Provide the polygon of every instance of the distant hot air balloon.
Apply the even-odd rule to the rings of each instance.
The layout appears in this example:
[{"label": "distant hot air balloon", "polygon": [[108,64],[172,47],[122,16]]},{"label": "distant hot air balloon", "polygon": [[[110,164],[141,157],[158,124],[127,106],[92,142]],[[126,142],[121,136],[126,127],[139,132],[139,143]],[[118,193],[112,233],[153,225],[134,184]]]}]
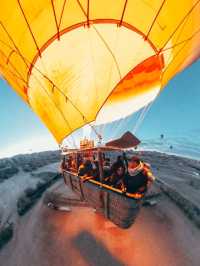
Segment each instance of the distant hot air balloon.
[{"label": "distant hot air balloon", "polygon": [[85,0],[8,0],[1,1],[0,18],[0,72],[2,76],[42,120],[52,133],[59,144],[67,136],[77,129],[95,120],[97,124],[110,122],[128,116],[153,101],[162,89],[172,77],[196,60],[200,54],[200,1],[188,0],[181,1],[151,0],[142,1],[128,0],[97,0],[93,1]]}]

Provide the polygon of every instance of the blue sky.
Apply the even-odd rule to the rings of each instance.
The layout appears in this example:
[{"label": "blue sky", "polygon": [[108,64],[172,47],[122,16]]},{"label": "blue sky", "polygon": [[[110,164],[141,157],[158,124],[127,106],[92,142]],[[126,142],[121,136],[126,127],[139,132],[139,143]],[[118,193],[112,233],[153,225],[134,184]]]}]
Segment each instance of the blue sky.
[{"label": "blue sky", "polygon": [[25,102],[11,89],[5,81],[0,80],[0,121],[1,125],[0,134],[0,157],[9,156],[15,154],[34,151],[41,150],[45,150],[45,145],[47,145],[47,149],[56,148],[57,145],[53,137],[41,122],[39,118],[35,115]]},{"label": "blue sky", "polygon": [[[162,133],[168,136],[172,136],[189,135],[193,132],[200,133],[200,61],[198,61],[173,79],[163,91],[154,103],[145,118],[143,123],[137,132],[137,135],[143,140],[158,138]],[[9,87],[5,81],[0,80],[0,104],[1,108],[0,115],[1,128],[0,133],[0,157],[9,156],[13,154],[56,148],[57,146],[55,141],[49,132],[37,117],[13,90]],[[119,129],[118,134],[122,133],[125,129],[132,129],[134,125],[135,117],[131,117],[123,122],[121,130]],[[106,135],[108,131],[109,130],[105,130]]]},{"label": "blue sky", "polygon": [[148,112],[142,125],[137,132],[140,137],[146,139],[150,138],[154,138],[162,133],[168,136],[180,135],[184,134],[189,134],[194,131],[200,131],[200,61],[198,61],[178,75],[173,79],[172,79],[153,104],[149,112]]},{"label": "blue sky", "polygon": [[173,135],[188,134],[192,131],[200,129],[200,61],[197,62],[177,76],[172,80],[157,99],[153,105],[149,113],[148,113],[139,133],[146,138],[149,137],[154,137],[158,134],[163,133],[169,135]]}]

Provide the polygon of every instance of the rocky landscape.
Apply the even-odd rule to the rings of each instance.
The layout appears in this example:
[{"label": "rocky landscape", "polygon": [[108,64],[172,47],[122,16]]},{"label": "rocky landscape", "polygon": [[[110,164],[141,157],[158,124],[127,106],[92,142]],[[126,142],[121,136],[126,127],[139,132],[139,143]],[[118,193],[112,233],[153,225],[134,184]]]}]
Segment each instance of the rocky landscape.
[{"label": "rocky landscape", "polygon": [[46,152],[35,153],[29,154],[17,155],[13,157],[9,158],[0,159],[0,182],[3,182],[4,180],[9,178],[18,173],[20,170],[24,172],[31,172],[38,169],[38,168],[42,167],[51,163],[58,162],[60,158],[60,152],[58,151],[48,151]]},{"label": "rocky landscape", "polygon": [[181,156],[169,155],[164,153],[154,152],[150,152],[146,151],[144,152],[135,153],[139,155],[139,157],[151,164],[155,176],[164,181],[170,186],[175,188],[178,192],[182,194],[195,204],[200,205],[200,161],[189,158],[179,157]]},{"label": "rocky landscape", "polygon": [[60,158],[60,154],[59,151],[47,151],[49,152],[44,152],[29,154],[19,155],[9,158],[0,159],[0,229],[0,249],[4,242],[5,242],[11,238],[13,234],[13,226],[16,222],[19,215],[25,214],[36,202],[41,196],[44,191],[53,183],[60,177],[58,170]]},{"label": "rocky landscape", "polygon": [[[15,236],[20,221],[27,212],[38,202],[44,191],[57,181],[61,177],[58,171],[60,159],[60,155],[59,151],[44,152],[24,155],[18,155],[11,158],[0,159],[0,245],[0,249]],[[192,222],[194,226],[200,227],[200,161],[157,152],[148,151],[142,152],[133,152],[146,162],[151,164],[154,173],[157,178],[157,187],[160,187],[161,191],[169,197],[187,216]],[[58,185],[64,189],[62,180],[54,185]],[[134,153],[130,152],[129,157]],[[42,204],[40,200],[39,206]]]}]

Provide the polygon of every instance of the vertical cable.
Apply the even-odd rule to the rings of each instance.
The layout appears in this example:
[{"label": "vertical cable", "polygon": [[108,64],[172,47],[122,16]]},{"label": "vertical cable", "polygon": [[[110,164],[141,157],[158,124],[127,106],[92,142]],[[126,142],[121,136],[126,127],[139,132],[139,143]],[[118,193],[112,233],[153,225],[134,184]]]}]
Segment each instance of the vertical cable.
[{"label": "vertical cable", "polygon": [[150,27],[146,36],[145,35],[145,40],[147,40],[155,23],[163,7],[166,0],[163,0],[163,1],[154,19]]},{"label": "vertical cable", "polygon": [[122,13],[121,18],[119,24],[120,27],[122,24],[125,12],[128,0],[125,0],[125,1]]},{"label": "vertical cable", "polygon": [[54,0],[51,0],[51,4],[53,11],[54,18],[56,26],[57,32],[57,37],[59,41],[60,39],[59,25],[57,20],[56,13],[54,4]]},{"label": "vertical cable", "polygon": [[160,53],[163,49],[168,43],[177,31],[182,24],[183,24],[185,20],[192,12],[200,2],[200,0],[198,0],[186,14],[179,23],[176,27],[174,31],[172,32],[170,36],[166,41],[160,50]]},{"label": "vertical cable", "polygon": [[87,0],[87,25],[89,28],[89,16],[90,4],[89,0]]},{"label": "vertical cable", "polygon": [[38,53],[41,58],[41,53],[35,37],[29,23],[27,19],[24,11],[20,2],[20,0],[17,0],[19,6],[25,20],[27,26],[32,37],[38,52]]},{"label": "vertical cable", "polygon": [[59,29],[60,28],[62,20],[62,18],[63,16],[66,3],[66,0],[64,0],[62,8],[60,17],[58,25]]}]

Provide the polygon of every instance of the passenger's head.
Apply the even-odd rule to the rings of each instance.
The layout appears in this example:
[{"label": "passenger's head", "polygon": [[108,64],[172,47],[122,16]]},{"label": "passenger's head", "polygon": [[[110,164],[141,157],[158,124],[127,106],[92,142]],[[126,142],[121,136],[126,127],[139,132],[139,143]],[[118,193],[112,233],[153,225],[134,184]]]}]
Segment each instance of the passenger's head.
[{"label": "passenger's head", "polygon": [[110,166],[110,159],[108,158],[106,158],[104,162],[104,166]]},{"label": "passenger's head", "polygon": [[128,168],[134,169],[135,168],[140,164],[140,159],[138,157],[134,156],[130,159],[130,160],[128,164]]},{"label": "passenger's head", "polygon": [[90,166],[91,166],[91,161],[88,159],[86,159],[84,163],[85,167]]},{"label": "passenger's head", "polygon": [[126,154],[127,153],[123,152],[122,157],[125,159],[127,159]]},{"label": "passenger's head", "polygon": [[78,161],[79,163],[83,163],[83,158],[82,157],[78,157]]},{"label": "passenger's head", "polygon": [[82,162],[83,162],[84,165],[87,161],[90,161],[89,157],[84,157]]},{"label": "passenger's head", "polygon": [[122,161],[123,160],[121,155],[117,156],[117,161]]},{"label": "passenger's head", "polygon": [[120,168],[119,166],[116,170],[116,174],[119,176],[123,176],[124,174],[124,168],[120,166]]}]

